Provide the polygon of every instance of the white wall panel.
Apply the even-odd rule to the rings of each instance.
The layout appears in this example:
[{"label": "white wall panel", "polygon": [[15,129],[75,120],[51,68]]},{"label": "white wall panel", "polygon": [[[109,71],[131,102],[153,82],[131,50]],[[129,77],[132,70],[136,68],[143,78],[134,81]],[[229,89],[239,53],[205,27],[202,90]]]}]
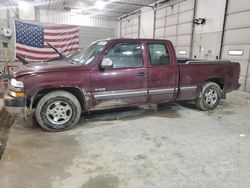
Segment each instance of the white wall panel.
[{"label": "white wall panel", "polygon": [[174,14],[176,15],[171,15],[166,17],[166,26],[173,25],[177,24],[175,25],[177,25],[178,21],[178,15]]},{"label": "white wall panel", "polygon": [[179,4],[179,11],[182,12],[189,10],[195,9],[194,8],[194,0],[187,0]]},{"label": "white wall panel", "polygon": [[178,27],[177,34],[180,35],[187,35],[185,34],[191,35],[192,33],[192,24],[188,23],[184,23],[186,24],[179,24]]},{"label": "white wall panel", "polygon": [[181,23],[192,22],[193,18],[193,10],[185,12],[183,12],[179,14],[179,23]]},{"label": "white wall panel", "polygon": [[166,16],[166,8],[161,8],[163,9],[159,9],[156,13],[156,17],[157,19],[162,18]]},{"label": "white wall panel", "polygon": [[175,26],[170,26],[165,28],[165,37],[172,36],[176,36],[177,26],[178,25],[173,25]]},{"label": "white wall panel", "polygon": [[167,6],[167,16],[175,14],[178,14],[179,10],[178,4],[174,4],[170,6]]},{"label": "white wall panel", "polygon": [[176,46],[181,47],[187,47],[191,45],[191,39],[190,35],[182,35],[177,37],[177,42]]},{"label": "white wall panel", "polygon": [[229,1],[228,10],[228,14],[231,14],[232,13],[245,11],[250,9],[250,1],[248,0],[231,0]]},{"label": "white wall panel", "polygon": [[235,29],[245,27],[250,27],[250,11],[246,11],[248,12],[242,12],[233,14],[229,14],[227,17],[226,22],[226,30],[230,29],[234,29],[235,27]]},{"label": "white wall panel", "polygon": [[[7,18],[7,10],[5,9],[1,9],[0,12],[0,19],[2,20],[6,20]],[[1,4],[0,3],[0,7],[2,6],[6,6]]]},{"label": "white wall panel", "polygon": [[154,13],[153,9],[149,7],[146,7],[141,9],[141,14],[140,19],[141,17],[140,24],[141,22],[140,29],[140,37],[143,38],[153,38],[154,19]]},{"label": "white wall panel", "polygon": [[166,18],[165,17],[161,17],[163,18],[156,19],[156,24],[155,22],[156,28],[163,27],[165,26],[165,22]]},{"label": "white wall panel", "polygon": [[164,30],[166,29],[162,28],[159,28],[155,29],[155,37],[158,38],[164,38]]},{"label": "white wall panel", "polygon": [[128,38],[138,38],[140,34],[140,29],[139,31],[140,25],[140,16],[138,12],[137,14],[128,16],[124,18],[122,18],[120,22],[121,22],[122,27],[121,28],[121,32],[120,30],[121,37]]},{"label": "white wall panel", "polygon": [[250,28],[246,28],[242,29],[239,29],[229,30],[225,32],[224,40],[224,44],[250,44]]}]

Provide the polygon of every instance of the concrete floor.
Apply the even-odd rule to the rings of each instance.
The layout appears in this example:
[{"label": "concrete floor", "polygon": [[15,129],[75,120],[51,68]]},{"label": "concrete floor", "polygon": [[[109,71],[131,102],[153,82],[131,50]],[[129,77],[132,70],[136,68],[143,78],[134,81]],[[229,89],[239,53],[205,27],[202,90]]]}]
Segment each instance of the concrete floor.
[{"label": "concrete floor", "polygon": [[107,112],[83,118],[77,128],[65,132],[55,133],[43,132],[39,127],[31,125],[24,127],[22,120],[17,120],[11,129],[5,152],[0,163],[0,187],[6,188],[11,187],[54,187],[109,188],[152,188],[179,187],[196,188],[204,187],[219,188],[250,188],[250,95],[238,93],[232,93],[214,112],[201,112],[188,103],[170,104],[161,107],[156,111],[152,109],[124,109],[119,111]]}]

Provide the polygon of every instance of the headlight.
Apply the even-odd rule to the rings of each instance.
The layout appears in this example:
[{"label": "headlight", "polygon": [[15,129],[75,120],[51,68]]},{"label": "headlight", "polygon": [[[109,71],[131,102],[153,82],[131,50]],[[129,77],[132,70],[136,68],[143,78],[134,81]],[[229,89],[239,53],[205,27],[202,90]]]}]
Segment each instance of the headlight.
[{"label": "headlight", "polygon": [[17,81],[17,80],[12,78],[10,84],[11,86],[19,88],[23,88],[24,86],[23,82],[19,81]]},{"label": "headlight", "polygon": [[10,96],[15,97],[21,97],[25,95],[24,92],[24,86],[23,82],[20,81],[16,81],[18,80],[12,78],[9,85],[9,92]]}]

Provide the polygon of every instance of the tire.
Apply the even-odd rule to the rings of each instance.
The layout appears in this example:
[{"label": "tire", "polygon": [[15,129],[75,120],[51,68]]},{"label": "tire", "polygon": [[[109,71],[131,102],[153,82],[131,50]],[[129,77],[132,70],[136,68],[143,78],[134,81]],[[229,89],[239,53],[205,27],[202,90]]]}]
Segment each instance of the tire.
[{"label": "tire", "polygon": [[55,91],[47,94],[41,98],[37,105],[36,110],[36,118],[39,125],[45,130],[53,132],[68,130],[69,129],[76,125],[80,118],[81,112],[81,107],[79,102],[77,98],[73,95],[67,92],[63,91]]},{"label": "tire", "polygon": [[205,82],[202,87],[202,91],[201,91],[199,96],[196,100],[195,102],[197,107],[202,110],[205,111],[211,110],[218,106],[219,103],[222,95],[222,91],[219,85],[213,82]]}]

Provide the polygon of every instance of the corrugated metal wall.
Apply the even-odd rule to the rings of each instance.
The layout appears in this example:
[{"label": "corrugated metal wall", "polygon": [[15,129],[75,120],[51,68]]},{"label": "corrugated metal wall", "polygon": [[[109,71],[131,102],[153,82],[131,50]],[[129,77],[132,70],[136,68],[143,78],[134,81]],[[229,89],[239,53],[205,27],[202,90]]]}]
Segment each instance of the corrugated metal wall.
[{"label": "corrugated metal wall", "polygon": [[76,25],[93,27],[110,28],[117,29],[117,27],[118,19],[110,17],[98,16],[92,16],[80,14],[78,14],[70,12],[57,11],[53,11],[45,9],[39,9],[40,20],[38,20],[42,23],[50,23],[67,24],[71,24]]},{"label": "corrugated metal wall", "polygon": [[[8,23],[7,15],[7,11],[5,10],[1,10],[0,13],[0,28],[7,28],[9,27],[13,32],[14,30],[14,21],[12,18]],[[15,55],[15,39],[15,35],[13,34],[11,41],[10,41],[7,50],[6,48],[7,55],[7,59],[9,60],[13,60],[13,58]],[[2,67],[6,62],[5,63],[6,57],[5,59],[5,54],[3,46],[3,40],[1,36],[0,39],[0,67]],[[10,16],[12,16],[11,14]]]},{"label": "corrugated metal wall", "polygon": [[[27,20],[36,23],[65,24],[80,25],[80,47],[85,48],[94,41],[101,39],[108,38],[115,38],[118,34],[118,19],[113,18],[88,16],[79,14],[72,14],[68,12],[62,12],[48,11],[43,9],[41,10],[37,10],[36,15],[32,14],[25,14],[25,18],[23,14],[20,15],[21,20]],[[7,18],[7,12],[8,11],[4,10],[0,12],[0,27],[10,27],[14,32],[14,20],[15,16],[11,15],[9,24]],[[13,37],[10,43],[9,54],[9,60],[13,61],[15,58],[15,34],[13,34]],[[4,52],[2,46],[1,37],[0,39],[0,67],[4,66],[3,62],[5,59]]]},{"label": "corrugated metal wall", "polygon": [[250,15],[250,0],[229,0],[228,4],[226,20],[225,31],[223,42],[223,48],[222,59],[229,59],[240,62],[241,66],[241,74],[240,81],[243,85],[241,89],[250,92],[250,19],[249,21]]},{"label": "corrugated metal wall", "polygon": [[45,9],[40,9],[39,12],[39,22],[44,23],[66,24],[77,25],[81,26],[80,29],[80,48],[84,49],[88,46],[93,42],[97,40],[108,38],[113,38],[117,36],[117,31],[118,19],[109,17],[94,16],[90,16],[81,14],[77,14],[69,12],[57,11],[52,11]]}]

